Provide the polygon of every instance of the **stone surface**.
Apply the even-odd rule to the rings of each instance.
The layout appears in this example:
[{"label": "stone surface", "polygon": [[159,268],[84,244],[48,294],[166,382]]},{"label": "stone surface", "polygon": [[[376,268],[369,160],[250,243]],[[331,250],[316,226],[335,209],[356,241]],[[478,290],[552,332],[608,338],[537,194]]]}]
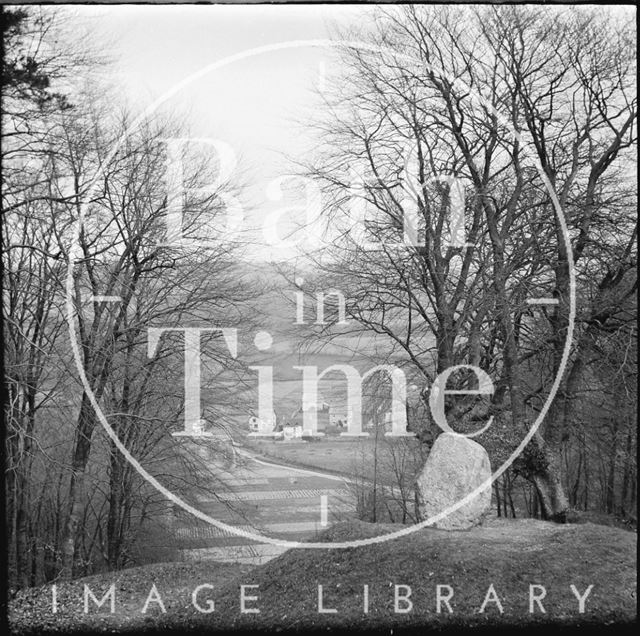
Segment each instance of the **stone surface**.
[{"label": "stone surface", "polygon": [[[489,457],[485,449],[478,443],[463,436],[450,433],[443,433],[436,439],[424,466],[416,480],[416,501],[420,520],[426,520],[455,504],[491,477],[491,469]],[[433,527],[452,530],[467,529],[480,524],[489,511],[491,503],[491,487],[490,485],[473,498],[473,499],[434,523]]]}]

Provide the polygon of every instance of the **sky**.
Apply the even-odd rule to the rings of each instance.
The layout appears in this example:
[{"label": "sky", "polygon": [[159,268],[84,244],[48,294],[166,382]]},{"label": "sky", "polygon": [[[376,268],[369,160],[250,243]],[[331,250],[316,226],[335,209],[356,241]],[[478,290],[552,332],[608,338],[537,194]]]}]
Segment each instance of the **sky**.
[{"label": "sky", "polygon": [[[160,106],[190,122],[191,136],[222,141],[231,148],[237,163],[230,176],[242,184],[241,199],[247,225],[260,228],[252,233],[254,243],[248,252],[254,261],[292,259],[310,249],[316,250],[322,247],[320,230],[291,236],[292,229],[303,221],[305,200],[296,180],[283,181],[281,194],[275,180],[297,170],[289,158],[303,162],[315,147],[315,138],[305,122],[321,115],[318,92],[341,72],[331,47],[292,44],[296,42],[329,38],[336,28],[364,24],[377,7],[370,5],[92,5],[74,6],[70,9],[84,20],[113,60],[113,80],[127,102],[140,112],[170,94]],[[262,229],[265,225],[289,244],[268,245]],[[224,64],[221,68],[202,71],[215,63]],[[286,47],[260,52],[260,47]],[[631,16],[629,9],[618,8],[618,12]],[[230,57],[244,54],[244,59],[230,61]],[[278,210],[284,211],[276,222]]]},{"label": "sky", "polygon": [[[113,63],[114,81],[134,108],[142,110],[173,91],[162,107],[186,115],[191,125],[191,136],[218,139],[230,145],[239,163],[233,172],[245,185],[241,200],[250,223],[261,225],[279,209],[289,208],[278,223],[278,236],[284,239],[291,231],[293,217],[304,213],[293,209],[305,201],[291,190],[297,182],[289,181],[282,183],[283,194],[280,201],[269,200],[267,187],[273,180],[291,173],[294,169],[288,158],[304,159],[314,143],[304,125],[305,119],[313,117],[319,101],[317,94],[338,70],[330,49],[317,46],[285,44],[290,48],[261,52],[255,52],[258,47],[329,38],[334,27],[360,23],[373,8],[354,5],[219,5],[197,6],[102,5],[73,7],[102,42],[107,42]],[[292,258],[303,247],[303,236],[298,236],[299,245],[254,246],[250,252],[255,259]],[[244,52],[247,57],[194,77],[202,69]]]}]

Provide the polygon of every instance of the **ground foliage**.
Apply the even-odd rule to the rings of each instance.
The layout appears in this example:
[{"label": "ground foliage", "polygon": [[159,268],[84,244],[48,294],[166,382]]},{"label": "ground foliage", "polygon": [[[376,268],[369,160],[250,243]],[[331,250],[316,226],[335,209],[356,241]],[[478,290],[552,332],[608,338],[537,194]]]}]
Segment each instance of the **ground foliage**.
[{"label": "ground foliage", "polygon": [[[592,625],[620,630],[631,625],[636,619],[636,533],[589,523],[560,525],[528,519],[524,520],[495,520],[469,531],[453,532],[425,529],[404,538],[357,548],[325,550],[294,549],[262,566],[255,567],[211,562],[159,564],[75,580],[58,586],[58,600],[62,611],[51,614],[51,586],[22,590],[10,602],[10,621],[15,634],[90,631],[303,631],[349,630],[400,631],[427,628],[436,630],[506,628],[576,628]],[[396,530],[398,526],[352,522],[335,525],[320,536],[320,541],[333,542],[373,536]],[[116,585],[116,612],[111,616],[107,605],[83,614],[82,589],[86,582],[99,599],[114,581]],[[198,614],[190,603],[193,590],[203,582],[214,585],[213,593],[201,595],[201,602],[212,597],[216,601],[214,614]],[[393,585],[411,585],[414,607],[410,614],[394,614]],[[543,602],[547,614],[529,614],[529,584],[545,585],[547,595]],[[436,584],[453,586],[452,614],[435,612]],[[247,595],[259,594],[259,600],[246,605],[260,608],[260,614],[240,614],[239,585],[259,585],[259,590],[248,589]],[[154,582],[168,610],[163,615],[152,602],[147,615],[140,612]],[[502,616],[491,602],[484,613],[477,612],[492,583],[505,610]],[[578,603],[569,587],[573,583],[581,594],[593,583],[584,614],[578,614]],[[317,584],[324,586],[325,607],[338,609],[337,614],[318,614]],[[363,614],[363,584],[369,584],[369,614]]]}]

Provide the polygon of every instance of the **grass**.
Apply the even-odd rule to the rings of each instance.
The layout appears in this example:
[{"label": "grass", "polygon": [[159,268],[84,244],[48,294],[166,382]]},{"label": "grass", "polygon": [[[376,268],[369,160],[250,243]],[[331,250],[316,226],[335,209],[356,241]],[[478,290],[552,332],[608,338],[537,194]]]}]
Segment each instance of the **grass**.
[{"label": "grass", "polygon": [[248,438],[242,440],[243,445],[252,450],[263,455],[265,459],[272,458],[294,466],[320,469],[333,474],[353,476],[359,458],[365,446],[371,446],[371,440],[357,440],[341,441],[327,440],[298,443],[287,443]]},{"label": "grass", "polygon": [[[262,455],[267,460],[272,459],[282,463],[304,468],[316,469],[341,476],[373,479],[374,473],[373,455],[376,442],[372,434],[370,438],[338,439],[327,438],[301,443],[286,443],[257,438],[238,437],[242,444],[251,450]],[[378,440],[379,473],[383,473],[390,461],[390,447],[393,442],[384,439]],[[422,459],[418,460],[416,455],[412,458],[406,457],[407,469],[417,471],[423,463]],[[406,444],[407,440],[403,439],[396,442]],[[420,443],[415,439],[416,446]]]},{"label": "grass", "polygon": [[[218,587],[223,586],[236,577],[241,577],[251,571],[254,567],[240,564],[217,563],[209,561],[197,563],[162,563],[130,568],[114,572],[93,575],[57,585],[58,612],[54,614],[52,610],[52,586],[48,585],[20,590],[9,603],[9,621],[12,633],[48,633],[138,631],[151,628],[155,620],[141,612],[150,589],[154,583],[160,592],[167,611],[170,615],[179,616],[185,609],[196,581],[208,582]],[[116,612],[111,614],[107,602],[101,609],[93,606],[88,615],[84,613],[83,597],[85,583],[97,598],[101,599],[111,585],[115,583]]]},{"label": "grass", "polygon": [[[100,627],[106,632],[127,627],[156,631],[280,631],[373,630],[378,631],[474,629],[519,628],[580,628],[588,625],[615,626],[617,634],[636,619],[636,534],[591,523],[559,525],[530,519],[526,520],[496,520],[468,531],[458,532],[424,529],[403,538],[358,548],[317,550],[299,549],[289,551],[265,565],[252,568],[212,563],[158,565],[150,569],[138,568],[133,580],[127,571],[91,579],[101,597],[114,575],[123,589],[125,607],[116,617],[98,609],[89,615],[82,614],[82,579],[60,587],[59,598],[76,599],[73,612],[50,614],[50,586],[21,592],[11,605],[14,629],[36,633]],[[377,535],[399,527],[350,522],[333,526],[319,537],[329,543]],[[191,591],[202,582],[214,584],[215,612],[208,615],[198,614],[191,604]],[[167,614],[155,610],[143,616],[140,612],[153,579],[167,604]],[[394,585],[410,585],[413,610],[406,614],[394,613]],[[544,585],[548,593],[543,602],[546,613],[529,614],[529,585]],[[453,587],[452,612],[436,613],[436,588],[438,584]],[[259,585],[246,593],[258,595],[259,600],[247,605],[261,609],[259,614],[240,614],[240,585]],[[495,603],[489,603],[483,613],[478,612],[492,583],[505,612],[500,614]],[[578,602],[569,587],[572,583],[581,594],[593,584],[583,615],[578,612]],[[338,610],[335,614],[318,614],[318,584],[323,585],[325,606]],[[369,614],[363,613],[363,584],[369,585]]]}]

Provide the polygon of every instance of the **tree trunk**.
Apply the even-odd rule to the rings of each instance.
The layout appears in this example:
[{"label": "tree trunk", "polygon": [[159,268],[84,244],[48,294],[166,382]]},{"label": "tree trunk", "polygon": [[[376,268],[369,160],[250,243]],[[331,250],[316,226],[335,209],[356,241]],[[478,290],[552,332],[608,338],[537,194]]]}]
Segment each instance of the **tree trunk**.
[{"label": "tree trunk", "polygon": [[96,422],[96,416],[87,395],[83,393],[76,436],[70,481],[67,518],[61,552],[62,560],[59,578],[66,579],[72,578],[78,530],[83,515],[85,500],[86,469],[91,447],[91,439]]},{"label": "tree trunk", "polygon": [[561,471],[562,455],[559,447],[547,445],[538,431],[513,465],[514,472],[521,475],[534,485],[541,508],[542,518],[561,523],[566,523],[569,504],[561,478]]},{"label": "tree trunk", "polygon": [[494,489],[494,493],[496,498],[496,504],[497,516],[501,518],[501,507],[500,490],[498,481],[496,480],[493,485]]},{"label": "tree trunk", "polygon": [[611,515],[615,510],[615,473],[617,453],[618,423],[614,417],[612,428],[612,441],[609,456],[609,463],[606,487],[606,512]]},{"label": "tree trunk", "polygon": [[578,506],[580,486],[581,484],[581,479],[582,467],[584,459],[584,452],[582,440],[581,439],[579,447],[579,455],[578,462],[577,471],[573,485],[570,495],[570,504],[575,507]]},{"label": "tree trunk", "polygon": [[507,490],[509,506],[511,512],[512,518],[516,518],[516,512],[512,494],[513,488],[513,482],[511,474],[507,471],[508,481],[508,492]]},{"label": "tree trunk", "polygon": [[113,570],[118,569],[120,562],[121,540],[120,523],[122,512],[122,498],[123,476],[121,468],[121,460],[123,459],[115,445],[111,442],[111,467],[109,497],[109,507],[107,523],[107,556],[109,567]]},{"label": "tree trunk", "polygon": [[530,478],[534,483],[542,508],[542,515],[544,519],[560,523],[566,523],[569,504],[561,478],[561,456],[558,450],[546,447],[543,458],[548,462],[546,466],[536,467],[532,472]]},{"label": "tree trunk", "polygon": [[21,418],[24,422],[24,432],[19,432],[19,441],[16,448],[17,454],[11,461],[15,465],[14,472],[14,496],[13,503],[15,511],[12,521],[14,522],[15,560],[16,584],[22,588],[30,585],[31,549],[31,544],[28,525],[29,521],[29,486],[31,482],[32,448],[32,442],[35,432],[35,393],[32,380],[27,381],[32,383],[23,390],[23,402],[26,412]]},{"label": "tree trunk", "polygon": [[627,506],[628,493],[629,489],[631,461],[632,447],[632,425],[629,425],[627,431],[624,466],[621,490],[620,513],[623,518],[626,517],[628,511]]},{"label": "tree trunk", "polygon": [[29,570],[30,566],[29,549],[29,541],[27,525],[27,512],[25,508],[25,503],[26,495],[24,491],[26,487],[24,483],[20,485],[20,491],[18,494],[18,506],[16,516],[16,563],[17,583],[20,588],[29,587]]}]

